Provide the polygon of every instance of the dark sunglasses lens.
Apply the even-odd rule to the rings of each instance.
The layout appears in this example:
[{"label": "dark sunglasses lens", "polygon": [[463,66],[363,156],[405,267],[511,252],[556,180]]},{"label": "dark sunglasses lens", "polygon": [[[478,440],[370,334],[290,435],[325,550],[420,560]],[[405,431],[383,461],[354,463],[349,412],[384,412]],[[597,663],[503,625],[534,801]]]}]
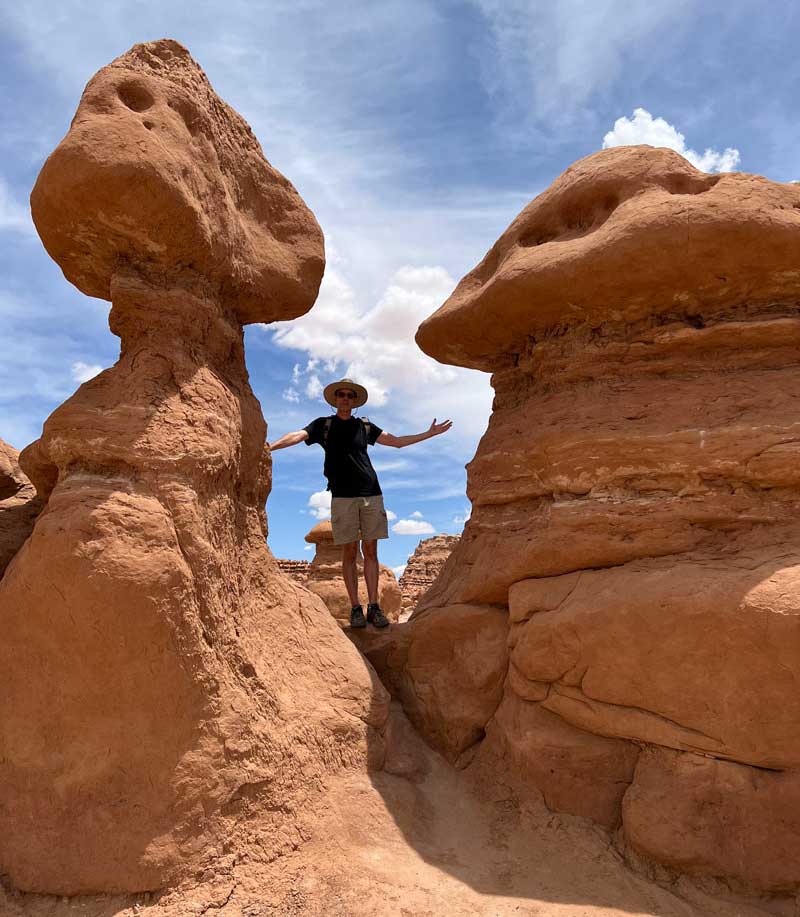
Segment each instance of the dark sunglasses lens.
[{"label": "dark sunglasses lens", "polygon": [[356,393],[351,392],[338,391],[335,393],[336,397],[344,397],[350,399],[356,399]]}]

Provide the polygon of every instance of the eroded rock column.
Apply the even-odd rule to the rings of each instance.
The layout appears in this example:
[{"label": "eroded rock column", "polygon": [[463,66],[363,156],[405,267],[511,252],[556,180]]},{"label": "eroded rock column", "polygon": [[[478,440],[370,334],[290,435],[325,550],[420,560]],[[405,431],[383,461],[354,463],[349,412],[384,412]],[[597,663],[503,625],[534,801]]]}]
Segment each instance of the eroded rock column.
[{"label": "eroded rock column", "polygon": [[266,427],[244,365],[242,324],[298,316],[314,304],[324,262],[320,228],[289,182],[269,166],[247,125],[214,94],[201,70],[180,44],[164,41],[137,46],[97,74],[88,85],[69,133],[45,165],[32,195],[33,217],[49,253],[82,291],[111,300],[110,329],[121,338],[120,360],[84,385],[47,420],[41,439],[24,451],[20,462],[47,503],[30,537],[0,583],[0,868],[21,889],[63,894],[158,889],[222,858],[243,855],[270,860],[297,847],[313,830],[313,797],[335,771],[380,763],[387,694],[343,636],[322,603],[281,575],[265,543],[270,464],[264,449]]},{"label": "eroded rock column", "polygon": [[800,884],[800,812],[789,802],[800,789],[800,426],[796,420],[800,381],[800,190],[746,174],[703,175],[671,151],[639,147],[606,151],[576,163],[525,210],[417,335],[423,350],[444,362],[492,370],[496,397],[489,427],[468,470],[473,512],[460,542],[412,621],[441,619],[438,640],[448,643],[447,620],[466,603],[507,608],[508,668],[502,699],[487,723],[480,751],[540,790],[552,808],[593,818],[611,829],[621,824],[628,844],[659,862],[778,890]]}]

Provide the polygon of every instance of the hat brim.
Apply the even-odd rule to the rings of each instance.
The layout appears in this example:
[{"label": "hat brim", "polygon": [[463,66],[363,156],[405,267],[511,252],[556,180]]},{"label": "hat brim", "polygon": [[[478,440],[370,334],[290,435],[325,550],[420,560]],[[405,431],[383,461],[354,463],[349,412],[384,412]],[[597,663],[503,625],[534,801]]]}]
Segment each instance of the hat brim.
[{"label": "hat brim", "polygon": [[352,389],[357,395],[353,407],[359,407],[366,403],[368,399],[368,392],[364,387],[347,379],[343,379],[329,384],[323,389],[323,396],[326,402],[331,406],[336,407],[335,391],[340,388],[345,388]]}]

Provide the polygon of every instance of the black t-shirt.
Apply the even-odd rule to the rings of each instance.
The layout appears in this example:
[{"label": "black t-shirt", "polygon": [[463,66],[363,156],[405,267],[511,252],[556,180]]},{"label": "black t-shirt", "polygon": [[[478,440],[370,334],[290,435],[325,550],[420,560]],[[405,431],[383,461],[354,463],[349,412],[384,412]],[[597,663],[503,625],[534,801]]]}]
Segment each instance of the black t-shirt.
[{"label": "black t-shirt", "polygon": [[375,496],[382,494],[377,476],[368,456],[367,447],[374,444],[383,431],[370,420],[368,435],[365,420],[352,417],[345,421],[335,415],[316,419],[304,428],[308,434],[307,445],[316,443],[323,445],[326,420],[331,420],[324,449],[325,453],[324,473],[333,497]]}]

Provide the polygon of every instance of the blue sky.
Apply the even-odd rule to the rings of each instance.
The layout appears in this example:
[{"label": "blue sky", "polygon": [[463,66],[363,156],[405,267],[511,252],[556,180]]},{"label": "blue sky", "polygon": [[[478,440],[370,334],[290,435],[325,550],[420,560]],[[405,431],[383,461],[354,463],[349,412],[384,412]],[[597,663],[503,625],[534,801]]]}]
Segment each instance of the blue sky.
[{"label": "blue sky", "polygon": [[[328,411],[318,394],[323,383],[346,371],[368,384],[372,396],[365,414],[393,434],[420,432],[436,417],[455,420],[450,434],[403,450],[374,447],[373,456],[397,530],[381,547],[381,560],[399,568],[422,536],[459,531],[468,512],[464,465],[473,455],[491,410],[491,387],[485,374],[439,365],[420,354],[412,341],[416,325],[439,305],[525,204],[575,160],[611,144],[643,142],[672,146],[706,170],[738,168],[780,181],[800,180],[800,120],[796,115],[800,10],[793,2],[690,2],[686,0],[441,0],[242,2],[20,2],[0,10],[0,82],[4,104],[0,118],[0,436],[20,448],[39,435],[43,420],[87,375],[116,361],[119,341],[107,330],[108,303],[87,298],[69,285],[44,251],[29,221],[27,198],[43,161],[67,130],[83,87],[93,73],[136,42],[171,36],[188,47],[220,95],[249,120],[271,162],[290,178],[315,213],[326,235],[328,264],[319,302],[306,317],[285,325],[247,328],[247,366],[273,439]],[[268,503],[271,548],[278,556],[308,558],[303,536],[325,511],[320,449],[299,446],[275,454],[273,492]]]}]

